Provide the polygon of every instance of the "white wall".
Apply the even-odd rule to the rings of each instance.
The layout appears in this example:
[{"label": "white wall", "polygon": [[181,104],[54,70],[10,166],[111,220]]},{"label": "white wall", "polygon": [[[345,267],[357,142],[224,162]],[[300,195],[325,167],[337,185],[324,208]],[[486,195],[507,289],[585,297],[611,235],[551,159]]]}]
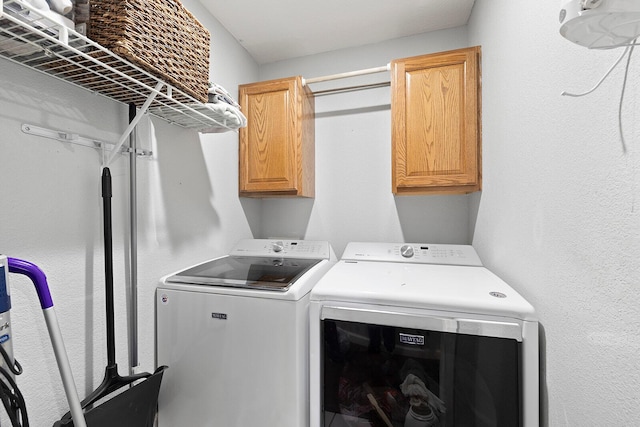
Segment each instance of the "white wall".
[{"label": "white wall", "polygon": [[625,63],[620,66],[597,92],[582,98],[560,97],[562,90],[579,92],[592,88],[622,51],[594,52],[566,41],[558,33],[559,1],[534,2],[503,0],[477,0],[469,27],[469,43],[483,45],[483,135],[484,189],[480,199],[473,242],[485,264],[520,291],[537,309],[543,329],[543,400],[546,425],[554,426],[636,426],[640,417],[640,224],[638,201],[640,197],[640,129],[637,123],[640,79],[637,57],[631,62],[624,105],[623,124],[628,151],[622,152],[617,116]]},{"label": "white wall", "polygon": [[[239,237],[287,235],[330,240],[339,255],[350,240],[458,242],[473,242],[485,264],[518,289],[537,308],[543,327],[543,395],[546,426],[635,425],[640,417],[640,313],[639,294],[640,222],[638,217],[640,128],[635,123],[640,81],[636,61],[631,62],[623,122],[629,152],[622,154],[616,117],[623,70],[617,70],[598,92],[582,99],[561,98],[560,91],[588,89],[606,70],[619,52],[592,52],[563,40],[557,33],[558,2],[477,0],[469,27],[450,30],[262,66],[260,70],[242,48],[193,0],[183,2],[212,32],[212,79],[233,91],[239,83],[298,74],[308,77],[382,65],[395,58],[478,44],[483,47],[483,158],[484,192],[468,196],[392,197],[390,185],[390,120],[388,88],[317,98],[316,195],[315,200],[239,200],[237,196],[237,134],[202,135],[155,120],[142,122],[140,144],[155,151],[154,159],[139,160],[139,263],[140,357],[143,371],[153,369],[153,293],[158,277],[200,260],[225,253]],[[99,156],[95,151],[22,134],[20,124],[29,123],[114,141],[126,126],[127,108],[0,59],[0,252],[36,262],[47,274],[80,394],[84,396],[101,381],[105,362],[103,274]],[[45,325],[31,284],[25,279],[11,275],[15,350],[26,371],[18,380],[29,406],[32,425],[47,425],[67,409]],[[125,264],[127,223],[126,162],[122,159],[113,164],[118,362],[122,373],[126,374]]]},{"label": "white wall", "polygon": [[[127,107],[0,59],[0,253],[29,260],[40,266],[47,276],[71,365],[81,399],[93,390],[103,378],[106,359],[104,299],[104,260],[102,246],[102,201],[100,195],[101,156],[92,149],[27,135],[21,132],[21,124],[26,123],[66,131],[101,140],[116,141],[127,124]],[[201,135],[191,130],[183,130],[157,119],[144,119],[138,132],[139,145],[154,150],[154,158],[138,160],[139,234],[139,357],[142,370],[151,371],[154,367],[154,288],[161,276],[201,260],[226,253],[237,239],[251,237],[259,227],[259,201],[239,201],[237,194],[237,133]],[[11,274],[14,352],[24,368],[24,374],[17,378],[26,400],[32,426],[47,426],[68,410],[52,349],[33,285],[25,277]],[[130,283],[126,271],[128,219],[128,160],[120,158],[111,165],[114,187],[113,203],[117,357],[121,375],[128,374],[126,287]],[[258,66],[197,0],[185,0],[183,4],[212,32],[211,79],[233,91],[240,82],[257,79]]]},{"label": "white wall", "polygon": [[[473,224],[468,222],[471,196],[393,196],[391,189],[391,135],[390,88],[386,87],[316,97],[316,136],[316,195],[314,200],[264,199],[262,229],[263,237],[276,236],[289,236],[330,241],[339,257],[348,241],[400,241],[442,243],[470,243]],[[298,75],[308,78],[382,66],[394,59],[468,46],[466,26],[382,43],[278,62],[261,66],[260,75],[261,80]],[[389,80],[389,73],[374,75],[311,85],[314,91]]]}]

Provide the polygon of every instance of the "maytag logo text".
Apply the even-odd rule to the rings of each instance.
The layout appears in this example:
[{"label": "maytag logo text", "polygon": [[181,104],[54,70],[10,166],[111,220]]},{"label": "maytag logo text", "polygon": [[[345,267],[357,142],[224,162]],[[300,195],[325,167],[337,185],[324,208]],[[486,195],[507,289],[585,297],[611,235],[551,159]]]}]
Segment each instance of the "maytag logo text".
[{"label": "maytag logo text", "polygon": [[402,333],[399,334],[400,343],[414,345],[418,345],[422,346],[426,343],[425,342],[424,336],[420,335],[414,335]]}]

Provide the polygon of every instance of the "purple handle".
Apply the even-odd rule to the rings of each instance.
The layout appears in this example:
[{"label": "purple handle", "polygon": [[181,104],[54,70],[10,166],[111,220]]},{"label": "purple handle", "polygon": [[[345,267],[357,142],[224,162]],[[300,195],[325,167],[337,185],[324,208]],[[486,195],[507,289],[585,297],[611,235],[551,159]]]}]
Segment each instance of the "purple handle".
[{"label": "purple handle", "polygon": [[53,307],[53,302],[50,293],[45,274],[39,267],[34,264],[27,261],[9,257],[8,260],[9,272],[26,275],[35,285],[42,309]]}]

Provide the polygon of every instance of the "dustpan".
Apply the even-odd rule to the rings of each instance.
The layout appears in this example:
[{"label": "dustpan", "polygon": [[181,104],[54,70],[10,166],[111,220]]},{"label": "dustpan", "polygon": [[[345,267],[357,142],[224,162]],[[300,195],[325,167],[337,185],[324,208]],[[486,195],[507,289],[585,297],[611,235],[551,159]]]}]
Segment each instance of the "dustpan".
[{"label": "dustpan", "polygon": [[[154,423],[159,391],[164,371],[167,366],[161,366],[152,374],[139,383],[111,397],[102,403],[84,412],[87,427],[151,427]],[[72,418],[64,418],[55,423],[54,427],[70,427],[75,425]]]},{"label": "dustpan", "polygon": [[[124,377],[119,375],[115,354],[115,338],[114,315],[112,239],[111,202],[111,177],[109,167],[104,167],[102,173],[102,189],[104,224],[105,265],[105,282],[107,341],[107,365],[102,383],[88,396],[81,403],[88,427],[153,427],[162,375],[167,366],[160,366],[153,374],[143,373]],[[68,412],[61,420],[54,423],[54,427],[66,427],[75,426]],[[99,401],[103,402],[96,405]]]}]

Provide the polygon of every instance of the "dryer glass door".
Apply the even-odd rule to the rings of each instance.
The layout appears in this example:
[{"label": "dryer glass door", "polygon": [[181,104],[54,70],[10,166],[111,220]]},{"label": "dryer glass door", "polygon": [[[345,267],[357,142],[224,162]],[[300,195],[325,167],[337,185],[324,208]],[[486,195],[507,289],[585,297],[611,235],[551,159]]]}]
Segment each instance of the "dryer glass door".
[{"label": "dryer glass door", "polygon": [[521,345],[518,339],[483,335],[474,335],[384,324],[366,323],[325,318],[322,322],[323,353],[322,360],[324,426],[439,427],[467,426],[482,427],[521,427],[521,413],[519,367]]}]

